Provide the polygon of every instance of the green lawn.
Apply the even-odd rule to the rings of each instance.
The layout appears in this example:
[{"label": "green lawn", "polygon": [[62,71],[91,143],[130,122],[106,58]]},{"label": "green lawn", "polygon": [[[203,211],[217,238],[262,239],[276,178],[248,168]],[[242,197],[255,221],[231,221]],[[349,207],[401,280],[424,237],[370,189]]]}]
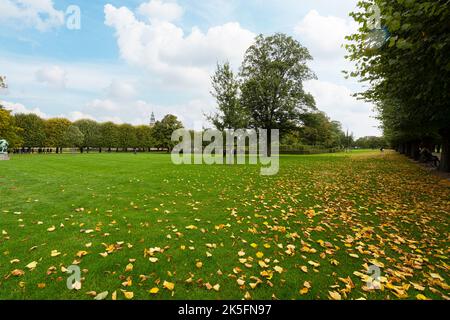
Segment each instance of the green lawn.
[{"label": "green lawn", "polygon": [[[260,176],[258,166],[174,166],[167,154],[106,154],[13,156],[11,161],[0,162],[0,299],[93,299],[94,293],[108,292],[107,300],[116,292],[117,299],[125,299],[124,291],[135,294],[133,299],[241,299],[245,297],[255,299],[338,299],[409,299],[424,298],[441,299],[449,296],[449,239],[450,183],[432,175],[399,155],[368,151],[345,154],[282,157],[280,173],[274,177]],[[61,270],[75,263],[82,269],[82,286],[79,291],[66,289],[68,275]],[[368,290],[364,281],[366,270],[371,265],[381,266],[382,290]],[[147,249],[160,247],[162,252],[154,251],[152,263]],[[173,291],[163,287],[164,281],[174,284]],[[160,288],[155,295],[148,291],[153,288]]]}]

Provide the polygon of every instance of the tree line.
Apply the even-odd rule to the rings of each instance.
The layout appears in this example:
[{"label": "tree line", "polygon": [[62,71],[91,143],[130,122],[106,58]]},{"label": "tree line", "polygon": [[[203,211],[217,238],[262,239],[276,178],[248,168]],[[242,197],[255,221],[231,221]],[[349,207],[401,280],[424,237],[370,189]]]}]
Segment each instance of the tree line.
[{"label": "tree line", "polygon": [[18,114],[14,115],[0,106],[0,136],[10,142],[10,147],[21,152],[30,152],[35,149],[39,152],[45,152],[50,148],[57,153],[61,153],[63,148],[78,148],[81,153],[95,149],[99,151],[126,151],[131,148],[149,151],[153,149],[169,150],[172,146],[171,135],[173,131],[183,127],[182,123],[173,115],[166,115],[161,121],[157,121],[154,126],[145,125],[135,126],[128,124],[116,124],[112,122],[99,123],[88,119],[84,119],[72,122],[64,118],[43,119],[35,114]]},{"label": "tree line", "polygon": [[346,46],[349,53],[348,58],[356,63],[356,68],[347,75],[361,79],[366,85],[367,90],[359,94],[360,98],[375,103],[378,114],[383,126],[385,137],[396,150],[418,161],[424,150],[433,151],[441,149],[440,171],[450,172],[450,16],[450,1],[390,1],[368,0],[358,2],[359,10],[351,14],[360,27],[358,32],[347,38],[351,43]]},{"label": "tree line", "polygon": [[389,144],[384,137],[370,136],[365,136],[367,137],[362,137],[357,139],[352,145],[355,147],[362,149],[377,149],[386,148],[390,145]]},{"label": "tree line", "polygon": [[[153,149],[170,151],[175,144],[171,139],[172,132],[177,129],[182,128],[183,124],[173,115],[167,115],[161,121],[157,121],[154,126],[145,125],[133,126],[129,124],[116,124],[112,122],[99,123],[93,120],[85,119],[72,122],[64,118],[58,118],[44,119],[35,114],[13,114],[0,106],[0,137],[6,139],[10,144],[12,151],[25,153],[32,152],[52,152],[61,153],[63,148],[78,148],[81,153],[90,151],[94,149],[99,152],[106,151],[125,151],[129,149],[138,149],[142,151],[149,151]],[[288,150],[301,150],[305,146],[312,146],[327,149],[339,149],[353,144],[353,137],[348,144],[348,138],[342,130],[339,122],[331,121],[323,112],[315,112],[303,114],[304,125],[284,134],[280,142],[280,148]],[[195,132],[190,130],[192,136]]]}]

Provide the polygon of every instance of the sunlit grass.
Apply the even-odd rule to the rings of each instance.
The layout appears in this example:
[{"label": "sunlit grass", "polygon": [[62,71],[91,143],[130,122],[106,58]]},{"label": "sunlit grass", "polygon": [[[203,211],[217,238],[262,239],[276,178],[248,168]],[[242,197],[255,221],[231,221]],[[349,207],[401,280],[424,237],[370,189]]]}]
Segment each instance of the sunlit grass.
[{"label": "sunlit grass", "polygon": [[[339,293],[343,299],[369,298],[378,299],[416,298],[418,294],[437,299],[448,293],[448,262],[450,190],[449,186],[405,159],[389,152],[359,151],[358,152],[307,156],[282,156],[280,172],[277,176],[261,176],[259,166],[201,165],[173,165],[168,154],[105,154],[17,156],[10,161],[0,163],[0,228],[3,232],[0,241],[0,299],[92,299],[88,292],[109,292],[108,299],[115,290],[119,299],[125,299],[121,289],[134,293],[134,299],[242,299],[247,292],[252,299],[329,299],[331,291]],[[373,264],[373,260],[383,263],[382,274],[388,281],[382,290],[366,291],[364,281],[353,272],[366,272],[366,266]],[[83,278],[81,291],[71,291],[66,288],[67,274],[60,269],[79,262]],[[161,247],[165,252],[154,254],[158,261],[153,264],[144,254],[144,249]],[[107,246],[119,243],[121,248],[102,258]],[[173,292],[163,288],[164,280],[176,284]],[[298,291],[305,287],[305,280],[311,287],[303,296]],[[13,270],[24,270],[23,276],[10,275]],[[37,261],[37,267],[31,271],[25,265]],[[220,286],[219,291],[209,290],[207,284]],[[349,277],[354,285],[347,289],[345,281]],[[158,286],[159,292],[154,295],[147,291]],[[51,258],[51,250],[56,250],[62,254]],[[411,282],[424,287],[423,291],[415,289]],[[76,257],[79,251],[88,251],[84,257]],[[287,253],[288,245],[296,246],[292,253]],[[257,262],[265,260],[268,267],[261,267]],[[133,271],[124,271],[130,262],[133,266]],[[238,278],[246,282],[242,287],[237,282]],[[122,285],[131,279],[131,287]],[[197,269],[196,262],[202,262],[202,267]],[[241,257],[237,254],[241,250],[246,254]],[[271,276],[261,274],[265,269]]]}]

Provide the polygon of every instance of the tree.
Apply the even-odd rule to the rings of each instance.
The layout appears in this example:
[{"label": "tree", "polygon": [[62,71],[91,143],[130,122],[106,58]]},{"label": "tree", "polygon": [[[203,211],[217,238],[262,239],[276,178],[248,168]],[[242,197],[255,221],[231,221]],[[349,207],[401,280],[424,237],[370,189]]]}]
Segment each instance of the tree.
[{"label": "tree", "polygon": [[16,148],[22,145],[23,141],[21,137],[22,129],[17,126],[15,122],[15,118],[12,116],[10,111],[0,108],[0,139],[4,139],[7,140],[11,148]]},{"label": "tree", "polygon": [[304,126],[299,130],[301,130],[302,140],[305,144],[314,146],[318,145],[325,146],[331,144],[331,123],[329,119],[324,112],[312,112],[301,115],[301,120]]},{"label": "tree", "polygon": [[346,139],[346,135],[342,128],[342,124],[338,121],[331,121],[331,143],[330,147],[344,148],[345,146]]},{"label": "tree", "polygon": [[359,148],[366,149],[373,149],[384,148],[388,145],[383,137],[369,136],[365,136],[367,137],[362,137],[356,140],[354,144]]},{"label": "tree", "polygon": [[226,129],[234,129],[234,130],[247,128],[249,121],[249,115],[246,109],[242,105],[240,99],[240,85],[237,78],[232,71],[229,63],[225,63],[224,65],[217,64],[217,69],[212,78],[212,83],[213,91],[210,93],[215,97],[217,104],[218,112],[212,115],[207,116],[207,120],[211,121],[216,128],[222,131]]},{"label": "tree", "polygon": [[74,125],[78,127],[84,137],[83,143],[80,146],[80,150],[82,153],[84,148],[87,148],[88,153],[90,148],[100,147],[101,143],[100,138],[101,140],[100,128],[99,124],[93,120],[85,119],[74,122]]},{"label": "tree", "polygon": [[100,147],[108,148],[108,151],[111,151],[111,148],[118,148],[119,146],[119,129],[118,125],[117,125],[112,122],[101,123],[99,128],[100,136],[100,143],[101,141]]},{"label": "tree", "polygon": [[46,145],[50,147],[56,147],[56,153],[61,152],[63,147],[69,147],[66,138],[66,133],[68,129],[72,124],[69,120],[62,118],[54,118],[48,119],[45,123]]},{"label": "tree", "polygon": [[125,151],[129,148],[133,148],[137,147],[137,142],[136,131],[134,127],[132,125],[128,124],[123,124],[118,127],[119,136],[118,137],[119,146]]},{"label": "tree", "polygon": [[23,140],[23,146],[30,148],[36,147],[41,148],[45,146],[46,137],[45,128],[45,121],[38,116],[34,114],[15,114],[15,121],[16,125],[22,129],[21,136]]},{"label": "tree", "polygon": [[282,132],[292,129],[300,124],[300,115],[306,111],[315,109],[314,97],[304,91],[303,82],[316,77],[306,64],[312,58],[307,49],[291,37],[283,34],[277,34],[267,37],[261,35],[256,38],[256,42],[246,52],[240,74],[243,82],[242,87],[242,103],[251,117],[250,125],[254,128],[268,129],[268,150],[270,150],[271,138],[270,129],[278,129]]},{"label": "tree", "polygon": [[154,145],[154,140],[152,134],[152,130],[153,130],[150,126],[146,125],[136,126],[136,132],[137,144],[139,148],[145,148],[149,149],[153,147]]},{"label": "tree", "polygon": [[81,148],[85,142],[85,138],[84,134],[80,131],[79,127],[74,125],[70,125],[67,129],[64,136],[65,143],[63,143],[67,146],[73,147],[77,147]]},{"label": "tree", "polygon": [[[415,157],[420,142],[436,133],[440,134],[443,146],[440,171],[450,171],[450,99],[450,29],[450,10],[449,1],[392,1],[368,0],[358,2],[359,10],[351,14],[360,25],[359,32],[347,38],[352,42],[347,47],[350,61],[356,61],[356,69],[349,74],[368,84],[368,90],[359,94],[360,97],[377,104],[386,135],[401,146],[402,150],[407,149],[405,153]],[[375,32],[385,32],[385,42],[373,47],[367,39]],[[380,20],[377,27],[372,24],[374,7],[380,12]]]},{"label": "tree", "polygon": [[176,142],[172,142],[171,139],[172,134],[175,130],[183,128],[183,124],[178,120],[176,116],[168,114],[161,121],[157,121],[153,129],[153,137],[155,141],[156,147],[166,149],[170,152],[176,144]]},{"label": "tree", "polygon": [[302,126],[299,130],[302,143],[307,145],[320,146],[327,148],[343,148],[345,145],[345,134],[342,130],[342,126],[340,122],[336,121],[331,121],[329,117],[323,112],[309,112],[301,115]]}]

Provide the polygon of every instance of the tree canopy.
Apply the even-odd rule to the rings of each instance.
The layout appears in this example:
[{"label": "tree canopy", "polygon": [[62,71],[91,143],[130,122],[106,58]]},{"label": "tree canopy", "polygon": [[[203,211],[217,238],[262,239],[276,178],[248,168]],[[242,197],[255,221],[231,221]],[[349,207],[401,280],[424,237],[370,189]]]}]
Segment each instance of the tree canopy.
[{"label": "tree canopy", "polygon": [[116,124],[112,122],[101,123],[88,119],[83,119],[73,122],[63,118],[42,119],[37,114],[17,114],[13,116],[10,111],[5,110],[0,105],[0,138],[8,140],[12,149],[26,148],[30,150],[36,148],[42,149],[55,147],[58,153],[63,148],[79,148],[81,152],[91,149],[97,149],[101,152],[102,148],[127,150],[131,148],[147,149],[158,148],[170,149],[172,145],[171,138],[172,131],[183,127],[182,123],[174,115],[168,115],[154,127],[146,125],[135,126],[128,124]]},{"label": "tree canopy", "polygon": [[176,143],[171,140],[172,134],[175,130],[183,128],[183,124],[179,121],[175,115],[171,115],[169,114],[164,117],[161,121],[157,121],[153,128],[153,136],[156,141],[156,146],[159,148],[165,148],[169,150],[172,150]]},{"label": "tree canopy", "polygon": [[294,128],[300,123],[300,115],[306,111],[315,109],[314,97],[304,91],[303,82],[316,77],[306,64],[312,57],[307,49],[291,37],[283,34],[276,34],[268,37],[261,35],[257,37],[255,42],[246,52],[242,66],[240,76],[242,80],[242,104],[250,115],[250,125],[255,128],[288,130]]},{"label": "tree canopy", "polygon": [[[219,130],[229,129],[269,129],[277,129],[281,132],[283,144],[298,145],[304,144],[332,148],[339,148],[345,145],[345,135],[339,122],[330,120],[323,112],[317,111],[313,96],[304,90],[304,81],[317,78],[307,65],[312,58],[308,50],[293,38],[280,33],[270,36],[260,35],[255,39],[255,43],[246,51],[239,73],[235,75],[229,63],[218,65],[215,73],[212,78],[213,95],[216,100],[218,112],[206,118]],[[267,142],[270,146],[270,135]]]},{"label": "tree canopy", "polygon": [[233,72],[229,63],[226,63],[222,65],[218,64],[217,69],[212,78],[212,85],[213,89],[212,94],[216,99],[217,103],[218,112],[212,115],[207,116],[207,118],[218,130],[233,129],[235,130],[240,129],[247,128],[249,123],[249,113],[243,106],[240,99],[241,99],[240,85],[238,77]]},{"label": "tree canopy", "polygon": [[45,121],[38,116],[34,114],[17,114],[14,116],[16,125],[22,129],[21,136],[23,140],[23,146],[28,147],[44,147],[46,142]]},{"label": "tree canopy", "polygon": [[0,139],[4,139],[8,141],[11,149],[12,148],[19,146],[23,143],[23,139],[21,136],[22,132],[21,128],[17,126],[15,120],[10,111],[3,109],[0,105]]},{"label": "tree canopy", "polygon": [[[360,10],[351,14],[360,27],[357,33],[347,37],[352,42],[346,46],[349,53],[348,58],[356,63],[356,68],[348,74],[368,84],[368,89],[360,93],[358,97],[375,103],[386,134],[394,144],[407,144],[411,154],[416,154],[419,143],[438,133],[442,140],[443,148],[441,170],[450,172],[450,106],[448,102],[450,97],[450,24],[450,1],[413,1],[409,0],[395,1],[368,0],[357,3]],[[374,46],[371,37],[376,32],[384,32],[384,41]],[[371,23],[374,18],[374,8],[380,13],[378,25]]]}]

